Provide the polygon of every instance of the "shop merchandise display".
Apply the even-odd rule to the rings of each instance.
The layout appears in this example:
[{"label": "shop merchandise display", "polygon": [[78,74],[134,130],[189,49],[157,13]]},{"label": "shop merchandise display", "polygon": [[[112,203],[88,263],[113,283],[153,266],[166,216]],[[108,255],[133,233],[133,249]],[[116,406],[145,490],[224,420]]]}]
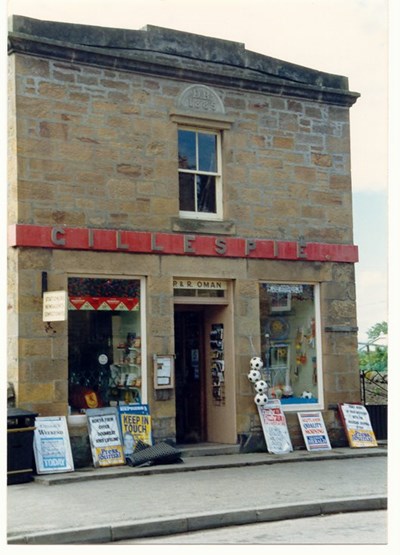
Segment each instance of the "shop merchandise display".
[{"label": "shop merchandise display", "polygon": [[250,369],[250,370],[247,376],[250,382],[255,383],[260,380],[261,380],[261,373],[258,371],[260,370]]},{"label": "shop merchandise display", "polygon": [[250,361],[250,365],[251,369],[257,370],[259,371],[263,368],[264,364],[261,358],[256,356],[254,357],[252,357]]},{"label": "shop merchandise display", "polygon": [[250,370],[248,374],[248,379],[254,386],[256,393],[254,400],[255,404],[260,407],[266,405],[268,401],[267,391],[268,389],[268,384],[264,379],[263,381],[261,371],[264,365],[262,359],[256,356],[251,358],[250,363]]},{"label": "shop merchandise display", "polygon": [[260,380],[255,383],[255,389],[257,393],[266,393],[268,389],[268,384],[267,382],[263,380]]},{"label": "shop merchandise display", "polygon": [[269,385],[268,396],[272,399],[281,400],[282,404],[301,405],[319,402],[319,392],[318,381],[320,344],[318,340],[318,323],[316,317],[318,312],[319,292],[318,286],[309,284],[260,283],[261,345],[262,355],[265,360],[265,374]]},{"label": "shop merchandise display", "polygon": [[266,394],[264,393],[257,393],[254,399],[255,404],[258,406],[263,406],[267,404],[268,400],[268,398]]},{"label": "shop merchandise display", "polygon": [[144,362],[142,350],[142,342],[143,328],[141,320],[141,305],[140,301],[141,289],[140,280],[70,277],[68,281],[69,315],[68,349],[69,353],[69,409],[71,414],[82,413],[90,409],[142,402],[142,367]]}]

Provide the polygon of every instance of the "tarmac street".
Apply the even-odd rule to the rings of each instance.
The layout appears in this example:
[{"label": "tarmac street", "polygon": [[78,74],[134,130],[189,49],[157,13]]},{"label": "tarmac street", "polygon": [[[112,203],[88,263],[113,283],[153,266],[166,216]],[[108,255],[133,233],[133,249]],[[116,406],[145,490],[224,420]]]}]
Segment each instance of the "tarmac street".
[{"label": "tarmac street", "polygon": [[333,450],[317,456],[307,451],[278,456],[265,453],[189,457],[179,464],[138,468],[124,467],[109,469],[85,469],[68,474],[39,476],[32,482],[7,486],[8,543],[52,544],[85,543],[105,543],[116,540],[177,533],[229,525],[243,524],[303,516],[386,508],[387,492],[387,452],[385,448],[364,449],[360,450],[343,448]]}]

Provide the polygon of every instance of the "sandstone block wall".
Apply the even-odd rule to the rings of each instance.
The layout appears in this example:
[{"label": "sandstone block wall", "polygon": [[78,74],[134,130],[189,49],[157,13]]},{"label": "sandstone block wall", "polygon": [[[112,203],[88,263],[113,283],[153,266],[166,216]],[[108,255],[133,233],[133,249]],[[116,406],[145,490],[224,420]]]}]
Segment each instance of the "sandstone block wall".
[{"label": "sandstone block wall", "polygon": [[[18,147],[18,222],[158,231],[172,231],[174,218],[179,217],[177,169],[177,125],[169,118],[179,95],[191,83],[165,79],[152,79],[141,75],[15,54],[16,108],[17,112],[16,139]],[[333,243],[352,243],[349,123],[348,108],[320,104],[307,100],[297,100],[213,87],[224,103],[227,116],[234,120],[231,129],[223,132],[222,163],[224,190],[224,220],[233,222],[232,232],[243,237],[265,237],[289,240],[304,236],[306,240]]]},{"label": "sandstone block wall", "polygon": [[[177,127],[170,116],[181,93],[192,82],[51,59],[19,54],[10,55],[9,182],[9,223],[22,223],[169,232],[179,229]],[[150,391],[152,382],[150,352],[173,352],[173,293],[169,280],[175,275],[218,277],[235,280],[235,346],[238,435],[260,432],[254,411],[253,394],[246,377],[251,349],[247,335],[259,335],[258,304],[258,280],[312,281],[322,283],[321,292],[325,404],[359,400],[357,364],[356,307],[353,266],[348,264],[247,260],[241,261],[150,256],[23,249],[10,252],[9,317],[9,379],[15,383],[19,405],[46,414],[67,414],[68,336],[66,323],[56,323],[54,331],[45,330],[41,317],[41,271],[49,271],[49,288],[65,288],[67,277],[75,272],[91,274],[148,275],[147,307],[148,359]],[[233,124],[222,135],[222,156],[224,225],[204,226],[200,232],[272,239],[349,244],[353,243],[350,164],[349,107],[250,91],[236,91],[232,88],[213,86]],[[155,433],[160,438],[172,436],[174,428],[174,398],[149,394],[149,402],[155,417]],[[328,410],[325,417],[336,430],[336,420]],[[185,230],[199,230],[194,223],[184,221]]]}]

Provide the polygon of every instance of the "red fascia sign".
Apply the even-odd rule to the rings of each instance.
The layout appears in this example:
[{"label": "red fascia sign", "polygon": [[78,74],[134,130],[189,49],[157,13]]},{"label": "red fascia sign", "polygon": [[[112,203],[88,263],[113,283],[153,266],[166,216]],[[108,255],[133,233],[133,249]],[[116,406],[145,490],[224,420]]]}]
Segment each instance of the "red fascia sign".
[{"label": "red fascia sign", "polygon": [[353,245],[271,240],[199,235],[102,229],[65,227],[66,226],[44,226],[24,224],[14,224],[9,227],[9,239],[8,243],[10,247],[30,247],[75,250],[103,251],[150,254],[199,256],[259,259],[299,260],[327,262],[358,262],[358,247]]}]

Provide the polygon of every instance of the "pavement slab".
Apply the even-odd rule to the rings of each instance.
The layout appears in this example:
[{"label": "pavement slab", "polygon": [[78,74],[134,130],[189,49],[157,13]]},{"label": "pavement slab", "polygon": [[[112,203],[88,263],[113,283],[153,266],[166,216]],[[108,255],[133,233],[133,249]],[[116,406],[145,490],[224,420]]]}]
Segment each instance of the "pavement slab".
[{"label": "pavement slab", "polygon": [[112,469],[89,469],[60,476],[43,475],[28,483],[10,485],[7,489],[8,543],[33,543],[52,544],[75,543],[102,543],[118,539],[168,534],[197,529],[301,516],[334,512],[384,509],[387,503],[387,449],[381,448],[356,450],[344,448],[330,451],[313,458],[307,451],[278,456],[260,453],[244,455],[223,455],[187,458],[180,464],[139,468],[123,467]]}]

